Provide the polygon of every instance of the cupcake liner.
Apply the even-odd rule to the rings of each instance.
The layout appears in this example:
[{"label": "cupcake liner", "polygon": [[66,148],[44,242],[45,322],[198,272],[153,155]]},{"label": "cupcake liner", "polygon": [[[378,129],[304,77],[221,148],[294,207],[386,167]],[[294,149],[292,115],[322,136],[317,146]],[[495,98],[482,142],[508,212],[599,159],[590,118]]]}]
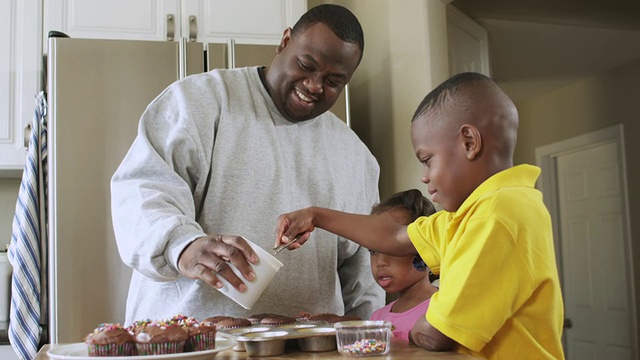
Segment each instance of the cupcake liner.
[{"label": "cupcake liner", "polygon": [[180,353],[184,352],[185,341],[176,341],[178,342],[154,343],[136,343],[137,350],[139,355],[159,355]]},{"label": "cupcake liner", "polygon": [[185,344],[185,351],[188,352],[215,349],[215,343],[216,333],[212,331],[212,332],[196,334],[189,337]]},{"label": "cupcake liner", "polygon": [[136,347],[135,343],[131,342],[120,344],[87,344],[88,348],[89,356],[96,357],[121,356],[133,356],[137,355]]}]

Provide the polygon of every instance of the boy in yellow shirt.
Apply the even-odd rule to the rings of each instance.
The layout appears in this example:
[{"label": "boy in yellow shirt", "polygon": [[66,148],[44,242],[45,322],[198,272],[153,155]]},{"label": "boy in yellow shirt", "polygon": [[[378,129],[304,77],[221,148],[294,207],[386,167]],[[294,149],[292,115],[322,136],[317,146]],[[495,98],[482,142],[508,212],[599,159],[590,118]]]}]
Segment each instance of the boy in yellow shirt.
[{"label": "boy in yellow shirt", "polygon": [[405,227],[379,216],[350,214],[317,207],[312,207],[279,216],[276,234],[276,245],[287,243],[300,233],[299,241],[288,248],[295,249],[308,240],[316,227],[341,235],[372,250],[398,256],[419,254],[433,272],[440,275],[440,291],[433,295],[427,314],[411,329],[410,338],[417,345],[431,351],[452,350],[489,359],[564,359],[561,341],[563,317],[563,306],[555,258],[550,216],[535,185],[541,169],[530,165],[513,166],[513,154],[517,139],[518,117],[515,105],[491,79],[476,73],[462,73],[451,78],[426,95],[413,116],[411,134],[414,151],[423,168],[422,182],[426,184],[432,200],[444,209],[430,217],[422,217]]}]

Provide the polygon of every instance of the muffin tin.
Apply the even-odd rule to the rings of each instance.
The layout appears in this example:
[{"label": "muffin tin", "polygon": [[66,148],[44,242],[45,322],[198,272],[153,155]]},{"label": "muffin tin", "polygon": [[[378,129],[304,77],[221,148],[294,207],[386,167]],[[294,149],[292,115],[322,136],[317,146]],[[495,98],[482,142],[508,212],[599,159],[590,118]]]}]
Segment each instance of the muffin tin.
[{"label": "muffin tin", "polygon": [[333,324],[329,324],[322,322],[315,322],[297,321],[299,322],[281,325],[270,325],[270,326],[258,324],[241,328],[218,330],[231,336],[238,342],[234,350],[239,351],[246,351],[249,356],[275,356],[282,355],[288,347],[296,346],[298,350],[305,352],[320,352],[336,350],[336,343],[335,330]]}]

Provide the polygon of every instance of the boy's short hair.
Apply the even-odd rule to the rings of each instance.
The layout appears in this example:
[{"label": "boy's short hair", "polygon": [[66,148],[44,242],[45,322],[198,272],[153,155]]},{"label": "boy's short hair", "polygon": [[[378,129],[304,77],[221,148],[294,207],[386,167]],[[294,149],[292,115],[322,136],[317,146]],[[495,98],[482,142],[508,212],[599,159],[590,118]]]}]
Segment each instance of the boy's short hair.
[{"label": "boy's short hair", "polygon": [[409,216],[411,221],[415,221],[418,217],[432,215],[435,211],[435,207],[428,198],[424,197],[420,191],[416,189],[411,189],[394,194],[382,202],[372,207],[371,213],[375,214],[391,210],[395,210],[399,209],[405,211]]},{"label": "boy's short hair", "polygon": [[304,32],[309,27],[319,22],[325,25],[337,36],[342,40],[349,43],[357,44],[360,49],[360,55],[359,62],[362,58],[364,49],[364,39],[363,30],[360,23],[354,14],[349,10],[343,6],[332,4],[322,4],[310,9],[297,21],[292,30],[292,35]]},{"label": "boy's short hair", "polygon": [[422,115],[434,109],[442,107],[448,99],[458,91],[465,86],[476,83],[493,82],[490,78],[482,74],[473,72],[467,72],[463,73],[460,73],[453,76],[428,93],[419,105],[412,118],[412,122]]}]

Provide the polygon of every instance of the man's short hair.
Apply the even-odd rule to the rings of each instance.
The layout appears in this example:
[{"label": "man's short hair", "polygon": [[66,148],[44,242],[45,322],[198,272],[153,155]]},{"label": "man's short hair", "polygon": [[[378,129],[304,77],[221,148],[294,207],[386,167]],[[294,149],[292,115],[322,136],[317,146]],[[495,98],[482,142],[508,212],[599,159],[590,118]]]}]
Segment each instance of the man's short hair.
[{"label": "man's short hair", "polygon": [[359,62],[362,58],[364,49],[364,37],[362,28],[360,23],[353,13],[343,6],[332,4],[323,4],[312,8],[305,13],[297,22],[292,29],[292,36],[304,32],[307,28],[317,23],[321,23],[325,25],[337,36],[342,40],[349,43],[353,43],[358,45],[360,49],[360,57]]}]

